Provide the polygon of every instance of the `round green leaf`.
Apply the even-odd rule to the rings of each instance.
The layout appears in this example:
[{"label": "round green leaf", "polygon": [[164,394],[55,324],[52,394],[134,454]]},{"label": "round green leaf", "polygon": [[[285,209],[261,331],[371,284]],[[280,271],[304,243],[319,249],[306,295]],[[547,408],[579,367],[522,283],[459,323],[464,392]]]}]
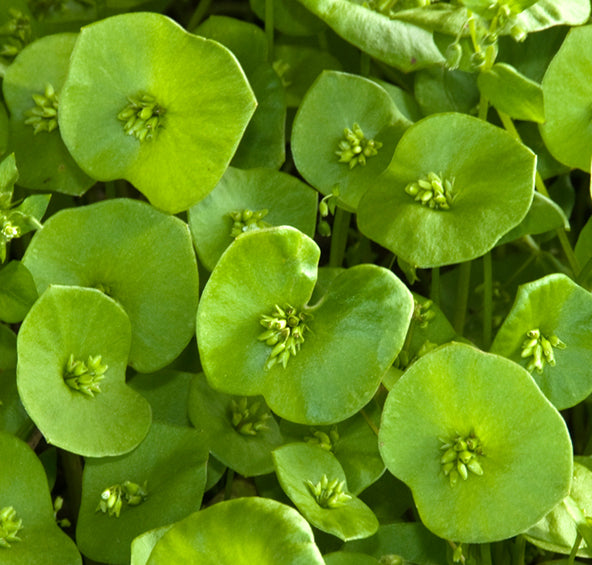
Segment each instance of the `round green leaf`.
[{"label": "round green leaf", "polygon": [[552,26],[563,25],[579,26],[585,24],[588,20],[590,16],[590,3],[586,0],[563,0],[559,3],[554,0],[540,0],[519,14],[515,18],[515,23],[528,32],[534,32],[546,29]]},{"label": "round green leaf", "polygon": [[12,261],[0,270],[0,320],[10,323],[16,323],[22,321],[30,308],[37,298],[37,290],[32,275],[22,263],[17,261]]},{"label": "round green leaf", "polygon": [[[429,116],[407,129],[397,147],[391,163],[383,175],[369,186],[358,207],[358,227],[366,236],[384,246],[409,263],[424,268],[462,262],[481,256],[493,247],[499,238],[519,223],[526,215],[533,199],[536,158],[534,154],[504,131],[481,120],[463,114],[447,113]],[[434,203],[433,194],[424,205],[418,199],[430,192],[423,189],[415,196],[407,192],[418,187],[418,182],[428,182],[431,173],[453,186],[446,190],[447,208],[429,207]],[[499,167],[501,161],[507,166]]]},{"label": "round green leaf", "polygon": [[[17,533],[18,541],[8,541],[10,547],[0,547],[2,563],[8,565],[38,564],[51,565],[82,565],[82,559],[74,543],[56,524],[46,475],[42,464],[27,444],[21,440],[4,432],[0,432],[0,457],[11,464],[2,465],[0,469],[0,511],[12,507],[16,514],[14,521],[22,520],[22,528]],[[0,539],[4,540],[4,530],[1,531]]]},{"label": "round green leaf", "polygon": [[592,330],[592,295],[563,274],[556,273],[524,285],[519,288],[513,307],[496,335],[491,351],[528,367],[535,357],[534,353],[527,356],[525,346],[530,337],[527,333],[537,329],[544,338],[553,341],[552,336],[556,336],[564,345],[555,346],[551,345],[551,357],[542,352],[542,363],[540,367],[531,369],[532,376],[548,399],[560,410],[576,405],[592,392],[592,376],[589,371],[592,361],[592,344],[589,337]]},{"label": "round green leaf", "polygon": [[27,188],[39,190],[53,190],[74,195],[82,195],[95,181],[81,170],[68,151],[62,140],[55,116],[53,132],[41,130],[36,133],[33,125],[25,123],[31,110],[41,108],[32,97],[46,94],[47,85],[51,85],[57,96],[58,113],[61,113],[61,91],[67,74],[70,57],[77,35],[68,33],[43,37],[26,47],[7,69],[3,82],[4,97],[11,116],[9,146],[11,151],[15,152],[19,173],[19,184]]},{"label": "round green leaf", "polygon": [[[60,129],[65,142],[80,165],[88,174],[100,180],[127,179],[147,197],[154,206],[171,213],[185,210],[205,196],[221,178],[255,109],[256,101],[241,68],[232,53],[216,42],[189,34],[167,17],[153,13],[130,13],[105,19],[83,28],[72,54],[68,76],[61,94]],[[144,96],[152,97],[158,107],[147,113],[160,121],[154,135],[141,141],[135,134],[127,134],[120,114],[134,101]]]},{"label": "round green leaf", "polygon": [[[319,447],[302,443],[293,443],[274,450],[273,455],[277,475],[282,488],[299,510],[312,525],[345,541],[367,537],[375,533],[378,527],[378,521],[370,508],[349,492],[344,471],[335,456]],[[315,488],[320,489],[320,497],[314,493]],[[338,483],[337,487],[330,488],[332,483]],[[324,481],[328,481],[329,486],[324,488]],[[323,497],[328,498],[329,502],[325,502]]]},{"label": "round green leaf", "polygon": [[[340,199],[348,208],[355,209],[367,186],[387,167],[396,145],[409,122],[404,120],[388,93],[374,82],[359,76],[333,71],[324,71],[306,94],[293,123],[291,146],[296,167],[305,179],[324,194],[330,195],[336,187]],[[357,157],[345,162],[340,143],[347,143],[346,130],[354,131],[357,123],[367,143],[376,142],[376,148],[372,155],[366,157],[364,161],[357,161]]]},{"label": "round green leaf", "polygon": [[360,553],[347,553],[341,551],[328,554],[323,556],[326,565],[380,565],[378,560],[368,555]]},{"label": "round green leaf", "polygon": [[431,67],[415,73],[414,92],[415,98],[424,115],[446,112],[452,112],[471,113],[479,101],[479,92],[477,86],[475,73],[471,73],[460,70],[449,70],[444,67]]},{"label": "round green leaf", "polygon": [[[17,381],[19,394],[27,411],[48,442],[72,452],[89,456],[117,455],[131,450],[143,440],[150,426],[151,412],[148,402],[124,383],[131,338],[131,329],[129,319],[120,305],[97,290],[75,287],[50,286],[32,308],[22,324],[18,336],[18,356]],[[89,357],[101,356],[101,365],[108,367],[98,385],[100,390],[88,395],[66,384],[67,368],[72,355],[75,361],[90,363]]]},{"label": "round green leaf", "polygon": [[[18,393],[16,378],[16,372],[13,368],[6,371],[0,370],[0,430],[10,433],[19,437],[28,437],[29,432],[35,427],[23,406]],[[3,353],[0,346],[0,355]],[[16,350],[15,352],[15,365],[16,363]]]},{"label": "round green leaf", "polygon": [[162,527],[147,531],[134,539],[131,545],[131,561],[130,565],[146,565],[152,551],[155,545],[161,537],[173,527],[173,523]]},{"label": "round green leaf", "polygon": [[[590,218],[582,228],[575,246],[575,254],[579,262],[583,269],[592,259],[592,218]],[[592,288],[592,271],[588,271],[588,274],[584,276],[583,280],[579,281],[587,288]],[[580,280],[581,275],[577,278]]]},{"label": "round green leaf", "polygon": [[549,65],[542,82],[546,122],[540,126],[541,135],[551,154],[558,160],[567,165],[589,171],[592,154],[592,124],[589,111],[589,101],[592,96],[592,85],[580,77],[585,76],[592,62],[592,25],[571,29],[561,47]]},{"label": "round green leaf", "polygon": [[[203,374],[195,376],[192,381],[188,399],[189,418],[194,426],[205,433],[205,443],[212,454],[225,465],[246,477],[273,472],[273,462],[270,453],[283,442],[278,425],[261,397],[233,397],[213,390],[208,384]],[[258,424],[264,426],[257,429]],[[243,418],[239,419],[242,412]],[[232,418],[236,418],[236,424]]]},{"label": "round green leaf", "polygon": [[[527,530],[524,535],[530,543],[548,551],[569,554],[576,540],[577,530],[575,522],[563,505],[559,504],[554,509],[535,525]],[[575,503],[579,506],[586,516],[592,515],[592,472],[590,468],[590,458],[579,457],[575,460],[574,471],[570,496]],[[583,539],[576,555],[583,557],[592,557],[592,551]]]},{"label": "round green leaf", "polygon": [[[170,524],[200,508],[205,484],[207,452],[200,433],[192,429],[155,422],[146,438],[132,453],[116,458],[87,459],[82,477],[82,501],[77,524],[76,539],[81,551],[95,561],[124,565],[130,562],[130,547],[132,540],[145,531]],[[115,485],[122,485],[126,480],[145,488],[148,497],[136,505],[123,502],[119,517],[98,509],[102,492]]]},{"label": "round green leaf", "polygon": [[[273,0],[274,23],[274,27],[283,33],[293,36],[304,36],[317,34],[325,29],[324,23],[308,11],[296,0]],[[249,0],[250,7],[261,20],[265,20],[266,0]]]},{"label": "round green leaf", "polygon": [[[385,404],[379,438],[379,446],[388,469],[411,488],[422,522],[437,536],[466,543],[486,543],[514,536],[535,524],[569,493],[572,473],[572,447],[565,422],[540,391],[526,371],[512,361],[460,344],[443,346],[419,359],[392,388]],[[465,465],[466,481],[457,469],[463,464],[454,446],[458,438],[474,438],[469,460],[476,470],[475,462],[481,467],[482,475],[472,471]],[[454,449],[453,469],[457,476],[454,484],[452,471],[446,476],[444,458]]]},{"label": "round green leaf", "polygon": [[10,328],[5,325],[0,323],[0,371],[16,368],[17,361],[16,348],[16,335]]},{"label": "round green leaf", "polygon": [[393,66],[405,72],[409,72],[429,66],[435,63],[444,63],[444,57],[434,42],[432,33],[422,28],[405,22],[394,20],[365,6],[346,0],[298,0],[308,9],[324,21],[339,35],[374,58]]},{"label": "round green leaf", "polygon": [[133,333],[130,363],[136,370],[143,372],[155,371],[169,364],[182,352],[194,333],[194,320],[198,298],[198,278],[195,258],[188,226],[177,218],[158,212],[144,202],[125,199],[114,199],[83,207],[63,210],[50,218],[32,240],[23,258],[23,264],[32,272],[39,294],[50,284],[65,284],[99,288],[121,304],[130,318]]},{"label": "round green leaf", "polygon": [[[280,563],[287,565],[323,565],[324,561],[316,545],[309,525],[294,509],[270,499],[252,497],[222,502],[191,515],[174,525],[156,544],[147,565],[169,565],[175,563],[210,565],[276,565]],[[227,535],[232,530],[232,536]]]},{"label": "round green leaf", "polygon": [[[408,290],[390,271],[373,265],[360,265],[346,271],[334,280],[323,300],[314,305],[306,306],[314,288],[319,250],[313,241],[293,228],[280,227],[246,233],[236,240],[221,257],[205,288],[197,317],[197,338],[204,371],[212,388],[231,394],[250,395],[262,394],[272,410],[290,421],[308,424],[330,424],[350,417],[369,401],[379,385],[380,379],[401,348],[411,315],[412,301]],[[307,328],[301,350],[289,357],[285,367],[280,363],[268,366],[273,347],[258,338],[266,330],[261,324],[262,315],[271,315],[277,305],[283,309],[287,304],[304,313]]]},{"label": "round green leaf", "polygon": [[298,229],[310,237],[314,236],[317,204],[317,193],[299,180],[287,174],[267,169],[256,169],[244,171],[229,167],[221,180],[213,191],[188,211],[189,225],[200,262],[211,272],[224,251],[235,240],[231,233],[235,224],[230,214],[247,210],[254,212],[267,211],[260,221],[251,223],[243,222],[245,232],[260,227],[290,225]]}]

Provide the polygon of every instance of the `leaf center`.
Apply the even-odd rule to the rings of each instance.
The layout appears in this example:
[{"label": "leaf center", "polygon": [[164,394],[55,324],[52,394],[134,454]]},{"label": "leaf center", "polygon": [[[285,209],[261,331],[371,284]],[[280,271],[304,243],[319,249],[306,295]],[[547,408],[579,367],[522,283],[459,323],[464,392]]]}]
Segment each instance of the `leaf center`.
[{"label": "leaf center", "polygon": [[163,107],[159,105],[154,97],[148,94],[141,93],[133,97],[128,97],[129,104],[122,109],[117,116],[118,120],[122,122],[124,131],[129,135],[133,135],[141,142],[155,138],[157,130],[163,125],[163,117],[166,111]]},{"label": "leaf center", "polygon": [[440,449],[444,452],[441,457],[440,461],[444,475],[449,477],[450,485],[455,486],[460,478],[467,480],[470,473],[479,476],[483,475],[483,469],[479,460],[484,456],[481,440],[472,432],[468,436],[463,436],[457,433],[454,437],[449,440],[439,439],[442,443]]},{"label": "leaf center", "polygon": [[405,188],[406,193],[424,206],[437,210],[449,210],[453,200],[453,189],[454,179],[449,179],[443,178],[438,174],[431,172],[428,175],[408,184]]},{"label": "leaf center", "polygon": [[339,163],[347,164],[351,170],[358,165],[366,165],[367,159],[378,154],[378,150],[382,147],[383,144],[373,139],[367,139],[359,125],[360,124],[354,123],[352,128],[345,128],[343,137],[338,146],[338,150],[334,153],[339,157]]}]

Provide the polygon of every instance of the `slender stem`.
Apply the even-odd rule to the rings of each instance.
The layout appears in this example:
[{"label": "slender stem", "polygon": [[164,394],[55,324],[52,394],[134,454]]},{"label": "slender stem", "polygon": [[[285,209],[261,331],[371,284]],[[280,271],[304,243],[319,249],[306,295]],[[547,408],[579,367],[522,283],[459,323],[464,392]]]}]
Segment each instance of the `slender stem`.
[{"label": "slender stem", "polygon": [[478,118],[483,120],[485,121],[487,120],[487,116],[489,105],[489,103],[488,98],[481,94],[480,99],[479,105]]},{"label": "slender stem", "polygon": [[330,250],[329,267],[341,267],[343,262],[344,257],[347,244],[347,239],[351,217],[351,213],[346,211],[341,208],[337,208],[335,215],[332,231]]},{"label": "slender stem", "polygon": [[268,60],[271,64],[274,60],[274,4],[275,0],[265,0],[265,31],[267,40],[268,52]]},{"label": "slender stem", "polygon": [[[570,243],[564,228],[562,227],[555,230],[562,248],[567,258],[574,275],[577,276],[580,271],[579,261],[577,259]],[[521,138],[513,123],[512,119],[506,114],[498,110],[498,113],[504,127],[515,139],[521,142]],[[535,177],[535,184],[538,192],[544,196],[550,198],[548,191],[540,174],[537,169]]]},{"label": "slender stem", "polygon": [[487,252],[483,257],[483,275],[484,279],[483,296],[483,346],[488,349],[491,343],[492,336],[493,312],[493,288],[492,261],[491,252]]},{"label": "slender stem", "polygon": [[201,22],[204,18],[210,7],[212,3],[212,0],[200,0],[200,1],[193,14],[186,28],[191,31],[195,29]]},{"label": "slender stem", "polygon": [[78,516],[81,502],[82,480],[82,462],[80,456],[64,450],[60,450],[62,465],[66,481],[70,507],[72,516]]},{"label": "slender stem", "polygon": [[369,426],[375,434],[377,436],[378,436],[379,432],[378,428],[376,426],[369,417],[364,409],[361,409],[361,413],[364,418]]},{"label": "slender stem", "polygon": [[224,494],[224,500],[230,500],[232,495],[232,487],[235,474],[234,470],[228,467],[227,471],[225,487]]},{"label": "slender stem", "polygon": [[430,293],[430,298],[434,303],[439,304],[440,302],[440,271],[439,267],[433,267],[432,270],[431,284]]},{"label": "slender stem", "polygon": [[567,565],[573,565],[575,562],[575,557],[577,556],[577,552],[581,544],[582,540],[582,536],[578,531],[576,537],[576,538],[567,561]]},{"label": "slender stem", "polygon": [[526,541],[523,536],[519,535],[516,539],[514,543],[512,554],[512,565],[525,565],[525,557]]},{"label": "slender stem", "polygon": [[468,261],[459,265],[459,279],[457,285],[457,291],[455,308],[454,327],[457,334],[462,335],[464,330],[468,301],[470,283],[471,263]]},{"label": "slender stem", "polygon": [[370,76],[370,64],[371,62],[370,57],[367,53],[362,51],[361,54],[360,60],[361,76],[366,77]]},{"label": "slender stem", "polygon": [[492,565],[491,550],[489,543],[479,544],[480,556],[480,565]]}]

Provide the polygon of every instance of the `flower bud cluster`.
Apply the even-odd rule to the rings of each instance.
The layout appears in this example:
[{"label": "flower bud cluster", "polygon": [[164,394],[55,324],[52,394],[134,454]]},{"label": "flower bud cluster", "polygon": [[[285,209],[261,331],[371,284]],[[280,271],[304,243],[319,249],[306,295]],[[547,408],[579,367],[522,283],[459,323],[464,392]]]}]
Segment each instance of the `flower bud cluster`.
[{"label": "flower bud cluster", "polygon": [[260,229],[270,227],[269,223],[262,221],[263,218],[268,214],[268,210],[264,209],[259,211],[253,211],[249,209],[243,209],[245,210],[229,212],[229,215],[233,222],[230,235],[234,239],[243,233]]},{"label": "flower bud cluster", "polygon": [[304,334],[308,327],[304,322],[311,316],[303,312],[298,312],[295,308],[288,304],[282,308],[277,304],[271,315],[261,315],[260,324],[267,329],[258,336],[259,341],[264,341],[272,350],[264,368],[269,369],[279,362],[285,369],[291,356],[295,356],[304,342]]},{"label": "flower bud cluster", "polygon": [[480,457],[483,456],[481,441],[472,433],[465,437],[457,434],[455,438],[450,441],[440,440],[443,444],[440,448],[443,452],[440,461],[444,475],[449,477],[450,485],[455,486],[458,482],[459,477],[466,481],[469,476],[469,472],[479,476],[483,475],[483,469],[480,462]]},{"label": "flower bud cluster", "polygon": [[367,158],[377,155],[378,151],[383,144],[372,139],[368,140],[359,125],[356,122],[351,129],[347,128],[344,129],[344,137],[339,143],[339,149],[335,152],[339,159],[339,163],[348,163],[350,170],[359,164],[363,166],[366,164]]},{"label": "flower bud cluster", "polygon": [[336,443],[339,441],[340,437],[336,426],[333,426],[328,432],[320,431],[322,430],[311,429],[311,435],[304,437],[304,441],[309,444],[318,446],[326,451],[332,452]]},{"label": "flower bud cluster", "polygon": [[12,506],[1,508],[0,513],[0,548],[11,548],[10,542],[16,542],[21,541],[17,534],[22,528],[22,520],[17,518],[16,511]]},{"label": "flower bud cluster", "polygon": [[147,481],[140,485],[127,480],[120,484],[116,484],[109,487],[102,492],[100,496],[100,501],[96,511],[100,511],[104,513],[108,513],[111,517],[119,517],[124,504],[131,506],[137,506],[145,501],[148,495],[147,488]]},{"label": "flower bud cluster", "polygon": [[141,142],[155,137],[157,129],[162,126],[162,118],[166,111],[157,104],[156,100],[153,96],[146,94],[141,94],[135,97],[128,97],[129,103],[116,117],[122,122],[124,131],[129,135],[134,135]]},{"label": "flower bud cluster", "polygon": [[13,8],[8,9],[9,18],[0,28],[0,57],[13,58],[17,56],[22,50],[27,45],[31,42],[32,36],[32,31],[30,18],[22,12]]},{"label": "flower bud cluster", "polygon": [[454,180],[442,179],[440,175],[430,172],[426,177],[414,182],[408,184],[405,188],[405,192],[423,205],[435,210],[449,210],[453,199],[452,194]]},{"label": "flower bud cluster", "polygon": [[102,358],[100,355],[96,356],[89,356],[87,363],[75,359],[73,354],[71,354],[66,365],[64,376],[64,380],[67,385],[74,390],[78,391],[91,398],[97,393],[101,392],[99,383],[105,378],[104,373],[109,369],[107,365],[102,364]]},{"label": "flower bud cluster", "polygon": [[53,86],[48,83],[43,94],[33,94],[32,97],[35,103],[34,107],[24,113],[26,118],[24,123],[33,127],[34,133],[36,135],[41,132],[45,131],[49,133],[58,128],[58,120],[57,116],[58,108],[58,98]]},{"label": "flower bud cluster", "polygon": [[260,401],[256,401],[249,403],[248,397],[243,397],[237,401],[231,400],[231,414],[230,416],[232,425],[238,433],[243,435],[256,436],[259,432],[269,430],[267,422],[271,417],[270,413],[261,409],[262,405]]},{"label": "flower bud cluster", "polygon": [[562,349],[566,349],[566,344],[559,339],[555,334],[548,337],[542,334],[540,330],[537,328],[527,332],[526,337],[522,345],[521,357],[524,359],[531,357],[527,366],[527,370],[531,372],[536,369],[539,374],[542,373],[546,362],[551,366],[555,366],[556,362],[554,354],[553,348]]},{"label": "flower bud cluster", "polygon": [[350,494],[344,492],[345,484],[344,480],[340,481],[336,478],[330,481],[325,473],[317,484],[307,479],[306,484],[319,506],[329,509],[341,507],[349,502],[352,498]]}]

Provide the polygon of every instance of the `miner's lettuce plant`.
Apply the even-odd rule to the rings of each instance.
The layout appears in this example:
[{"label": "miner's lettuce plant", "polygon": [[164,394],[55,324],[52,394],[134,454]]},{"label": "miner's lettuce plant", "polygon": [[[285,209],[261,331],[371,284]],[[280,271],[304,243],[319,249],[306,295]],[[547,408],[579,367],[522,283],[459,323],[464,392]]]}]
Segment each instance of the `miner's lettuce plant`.
[{"label": "miner's lettuce plant", "polygon": [[590,171],[592,31],[589,0],[199,0],[5,0],[0,7],[0,558],[1,564],[248,565],[523,565],[583,563],[592,556],[592,233]]}]

